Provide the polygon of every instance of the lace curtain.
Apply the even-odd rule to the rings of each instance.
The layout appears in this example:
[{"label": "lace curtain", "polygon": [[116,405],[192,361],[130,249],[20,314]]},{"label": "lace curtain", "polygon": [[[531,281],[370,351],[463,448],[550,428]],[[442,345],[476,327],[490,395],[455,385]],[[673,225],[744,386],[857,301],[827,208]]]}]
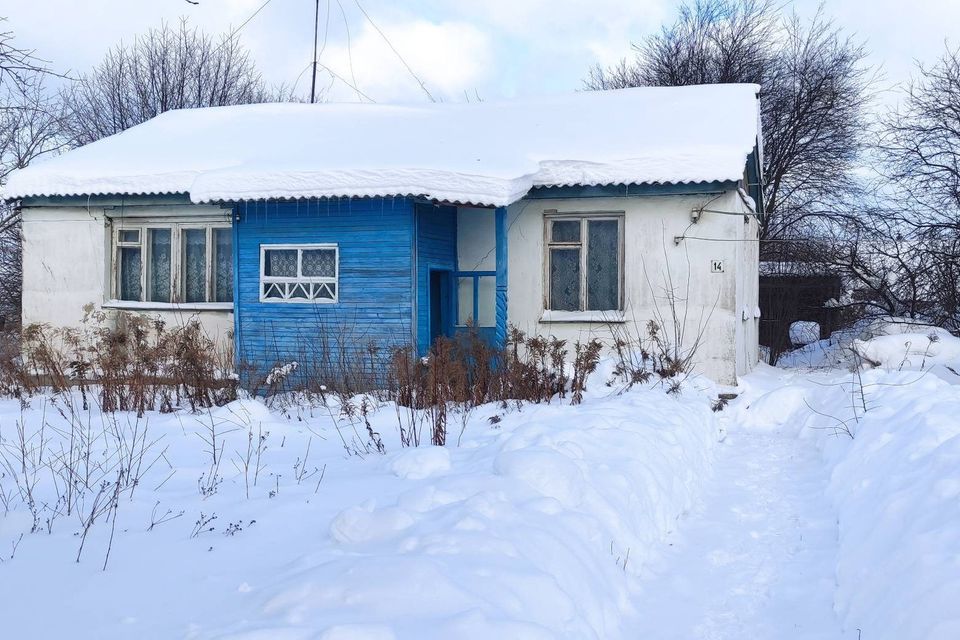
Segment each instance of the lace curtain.
[{"label": "lace curtain", "polygon": [[228,229],[214,229],[215,258],[214,272],[215,282],[215,302],[233,302],[233,264],[232,231]]},{"label": "lace curtain", "polygon": [[171,229],[150,229],[149,233],[150,243],[150,300],[157,302],[170,302],[171,286]]},{"label": "lace curtain", "polygon": [[188,229],[183,231],[184,257],[184,298],[186,302],[206,302],[206,229]]},{"label": "lace curtain", "polygon": [[590,220],[588,224],[587,273],[587,310],[614,310],[619,308],[619,278],[618,263],[619,259],[618,220]]},{"label": "lace curtain", "polygon": [[132,301],[140,301],[142,292],[140,272],[141,270],[141,249],[138,247],[121,247],[119,251],[120,262],[119,269],[119,276],[120,284],[119,291],[120,299]]}]

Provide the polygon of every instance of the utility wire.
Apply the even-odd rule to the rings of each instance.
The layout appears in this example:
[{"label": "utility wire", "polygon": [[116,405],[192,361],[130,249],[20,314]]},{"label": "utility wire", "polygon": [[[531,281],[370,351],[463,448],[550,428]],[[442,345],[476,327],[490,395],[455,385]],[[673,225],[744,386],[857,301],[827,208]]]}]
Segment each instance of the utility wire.
[{"label": "utility wire", "polygon": [[[265,0],[256,10],[237,27],[229,32],[222,40],[220,44],[214,49],[212,53],[216,53],[217,52],[229,43],[233,42],[236,35],[260,13],[273,0]],[[190,4],[200,4],[198,3],[190,2]]]},{"label": "utility wire", "polygon": [[823,241],[815,238],[773,238],[769,239],[753,238],[737,239],[739,238],[717,238],[681,235],[673,237],[676,245],[681,241],[686,240],[695,240],[715,242],[773,243],[804,243],[804,242],[816,244]]},{"label": "utility wire", "polygon": [[329,74],[342,82],[347,86],[356,92],[361,99],[365,99],[372,103],[376,103],[376,100],[360,90],[356,85],[351,83],[340,75],[335,72],[329,67],[318,61],[318,66]]},{"label": "utility wire", "polygon": [[374,22],[370,16],[360,3],[359,0],[354,0],[356,5],[369,23],[380,35],[391,50],[397,57],[411,76],[419,85],[431,102],[438,102],[427,88],[425,84],[417,75],[378,25]]},{"label": "utility wire", "polygon": [[347,40],[347,47],[348,61],[352,83],[352,84],[345,82],[349,86],[357,92],[358,96],[365,95],[357,87],[357,83],[355,75],[352,57],[352,47],[350,30],[348,21],[341,0],[337,0],[337,3],[340,10],[345,29]]},{"label": "utility wire", "polygon": [[229,34],[228,38],[232,39],[241,30],[261,12],[272,0],[265,0],[265,2],[256,9],[248,18]]},{"label": "utility wire", "polygon": [[[319,50],[314,52],[314,58],[308,62],[298,75],[290,92],[295,93],[300,81],[305,73],[314,66],[314,79],[315,77],[316,65],[323,55],[327,46],[329,34],[330,22],[330,0],[326,0],[326,7],[324,35]],[[331,84],[335,79],[331,74]]]},{"label": "utility wire", "polygon": [[326,0],[325,23],[324,35],[321,47],[318,54],[315,52],[315,61],[319,61],[323,54],[327,46],[328,40],[330,21],[330,0]]}]

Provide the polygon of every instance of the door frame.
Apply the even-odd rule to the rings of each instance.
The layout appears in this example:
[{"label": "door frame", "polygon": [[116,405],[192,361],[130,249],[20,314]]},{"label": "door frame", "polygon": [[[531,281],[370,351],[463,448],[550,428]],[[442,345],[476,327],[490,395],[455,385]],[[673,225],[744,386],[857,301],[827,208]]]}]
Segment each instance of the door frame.
[{"label": "door frame", "polygon": [[[455,314],[456,294],[454,287],[455,275],[455,270],[450,268],[437,266],[427,266],[427,302],[428,350],[432,345],[437,336],[453,338],[456,324]],[[442,276],[439,305],[441,325],[439,331],[435,331],[434,322],[434,294],[433,287],[434,273]]]}]

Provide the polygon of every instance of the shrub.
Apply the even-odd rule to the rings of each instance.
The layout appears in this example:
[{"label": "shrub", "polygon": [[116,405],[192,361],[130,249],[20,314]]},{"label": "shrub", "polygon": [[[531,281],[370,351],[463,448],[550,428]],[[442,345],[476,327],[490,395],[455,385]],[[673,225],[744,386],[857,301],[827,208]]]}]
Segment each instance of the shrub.
[{"label": "shrub", "polygon": [[115,323],[109,323],[105,314],[89,310],[81,328],[54,328],[44,325],[31,325],[24,328],[18,356],[3,352],[3,363],[0,369],[0,390],[12,396],[30,395],[46,389],[58,395],[76,387],[87,409],[90,392],[96,391],[103,412],[133,411],[142,416],[146,410],[168,411],[185,403],[193,411],[225,404],[237,396],[230,354],[211,340],[196,320],[171,329],[162,322],[139,315],[120,313]]}]

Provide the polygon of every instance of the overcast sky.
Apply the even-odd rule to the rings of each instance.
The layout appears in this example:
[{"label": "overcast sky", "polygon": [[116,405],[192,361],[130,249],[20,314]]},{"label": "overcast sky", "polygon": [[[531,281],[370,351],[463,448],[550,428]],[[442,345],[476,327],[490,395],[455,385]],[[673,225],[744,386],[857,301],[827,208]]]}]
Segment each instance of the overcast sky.
[{"label": "overcast sky", "polygon": [[[329,5],[328,42],[319,60],[342,78],[355,78],[357,87],[379,102],[422,100],[426,97],[361,11],[361,5],[433,94],[447,100],[462,100],[465,92],[488,100],[519,95],[563,92],[577,89],[592,62],[610,63],[629,53],[630,44],[674,18],[678,0],[358,0],[320,0],[321,41]],[[31,48],[61,71],[83,72],[96,63],[110,47],[161,22],[185,17],[214,34],[236,28],[262,6],[265,0],[199,0],[197,6],[181,0],[5,0],[0,16],[6,15],[20,45]],[[915,59],[931,61],[941,53],[947,40],[960,45],[960,0],[825,0],[825,10],[838,24],[867,41],[872,63],[883,68],[887,86],[907,79]],[[295,84],[300,92],[308,91],[313,31],[314,0],[272,0],[239,32],[269,84]],[[328,89],[332,100],[356,99],[356,95],[343,83],[324,73],[317,82]],[[794,6],[803,16],[812,13],[821,0],[796,0]]]}]

